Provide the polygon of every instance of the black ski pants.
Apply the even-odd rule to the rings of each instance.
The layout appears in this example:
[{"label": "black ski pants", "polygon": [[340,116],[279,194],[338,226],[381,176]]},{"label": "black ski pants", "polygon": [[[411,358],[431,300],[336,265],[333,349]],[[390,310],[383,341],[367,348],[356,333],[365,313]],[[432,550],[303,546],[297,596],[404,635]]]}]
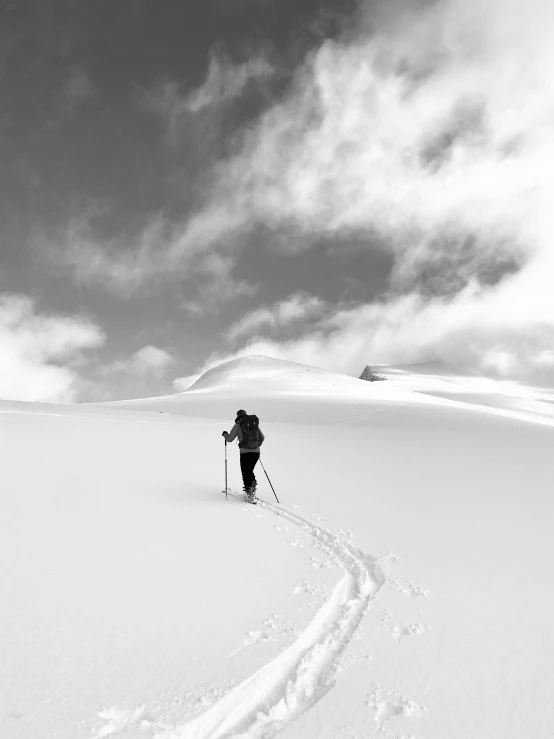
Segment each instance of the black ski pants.
[{"label": "black ski pants", "polygon": [[247,490],[256,485],[257,482],[254,473],[254,468],[260,457],[260,452],[248,452],[246,453],[240,454],[240,463],[244,487]]}]

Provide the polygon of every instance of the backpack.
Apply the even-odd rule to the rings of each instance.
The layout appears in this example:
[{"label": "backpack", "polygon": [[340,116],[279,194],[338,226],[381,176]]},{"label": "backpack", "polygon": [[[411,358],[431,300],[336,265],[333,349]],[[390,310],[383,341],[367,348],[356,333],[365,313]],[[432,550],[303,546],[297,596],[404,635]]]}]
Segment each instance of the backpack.
[{"label": "backpack", "polygon": [[256,449],[260,446],[259,425],[259,418],[255,415],[245,415],[240,420],[240,425],[242,432],[242,440],[239,444],[239,448]]}]

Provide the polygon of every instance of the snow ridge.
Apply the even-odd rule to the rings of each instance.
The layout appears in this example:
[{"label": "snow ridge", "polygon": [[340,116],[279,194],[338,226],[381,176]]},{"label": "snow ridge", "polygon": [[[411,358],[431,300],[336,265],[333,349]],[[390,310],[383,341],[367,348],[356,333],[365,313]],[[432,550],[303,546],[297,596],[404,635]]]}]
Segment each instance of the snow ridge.
[{"label": "snow ridge", "polygon": [[328,558],[345,572],[329,598],[295,642],[254,674],[232,689],[203,714],[174,729],[156,734],[156,739],[267,739],[273,736],[320,700],[334,686],[338,669],[338,660],[350,642],[370,602],[385,582],[385,577],[375,558],[360,551],[340,535],[310,522],[296,514],[270,503],[259,501],[260,506],[287,520],[312,536],[315,546],[324,551]]}]

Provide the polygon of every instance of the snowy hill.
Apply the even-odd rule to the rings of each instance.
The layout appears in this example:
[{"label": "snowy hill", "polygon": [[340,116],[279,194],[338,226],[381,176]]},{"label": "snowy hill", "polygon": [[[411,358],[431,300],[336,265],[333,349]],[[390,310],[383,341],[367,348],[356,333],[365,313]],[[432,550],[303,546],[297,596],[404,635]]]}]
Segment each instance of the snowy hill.
[{"label": "snowy hill", "polygon": [[469,404],[476,410],[499,413],[522,419],[533,417],[534,422],[554,423],[554,388],[526,386],[516,382],[479,376],[474,373],[465,373],[454,367],[438,362],[429,362],[419,364],[395,366],[374,366],[376,377],[387,381],[396,388],[414,391],[433,397],[448,399]]},{"label": "snowy hill", "polygon": [[[274,420],[278,418],[291,419],[290,410],[294,408],[292,416],[309,422],[309,418],[299,414],[298,406],[324,406],[332,405],[341,407],[346,403],[374,403],[380,397],[387,398],[387,391],[373,392],[358,379],[311,366],[260,356],[249,356],[226,362],[206,372],[187,390],[177,395],[137,400],[119,401],[109,405],[131,409],[164,411],[169,413],[190,415],[205,414],[232,418],[238,408],[253,402]],[[403,390],[395,390],[392,395],[396,398],[406,395]]]},{"label": "snowy hill", "polygon": [[226,362],[206,372],[186,391],[192,393],[216,390],[220,393],[229,393],[234,394],[247,392],[253,395],[260,392],[264,395],[297,393],[301,390],[309,394],[318,391],[334,392],[335,387],[356,387],[351,378],[321,369],[283,360],[273,359],[262,356],[248,356]]},{"label": "snowy hill", "polygon": [[[411,736],[421,739],[547,739],[554,725],[551,612],[552,510],[551,493],[553,428],[548,391],[512,385],[415,368],[371,368],[388,380],[373,383],[291,363],[256,356],[220,365],[180,395],[93,406],[0,402],[0,424],[4,462],[1,507],[0,737],[7,739],[153,738],[281,737],[314,739]],[[262,504],[250,507],[234,492],[241,488],[237,449],[228,448],[231,495],[225,501],[223,428],[229,430],[239,406],[259,414],[266,439],[262,459],[282,503],[277,505],[262,469],[256,468]]]}]

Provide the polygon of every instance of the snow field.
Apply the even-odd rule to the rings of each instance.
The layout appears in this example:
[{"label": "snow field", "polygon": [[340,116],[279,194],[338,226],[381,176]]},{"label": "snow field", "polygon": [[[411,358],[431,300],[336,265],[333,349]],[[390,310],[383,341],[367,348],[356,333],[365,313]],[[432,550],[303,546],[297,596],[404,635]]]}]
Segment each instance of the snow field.
[{"label": "snow field", "polygon": [[[1,403],[0,432],[4,458],[0,524],[0,736],[10,739],[245,737],[388,739],[547,739],[554,725],[550,686],[554,683],[552,612],[552,429],[542,400],[538,411],[488,406],[480,392],[478,410],[466,399],[427,396],[450,378],[415,394],[391,381],[367,383],[260,358],[218,371],[201,392],[94,407]],[[223,427],[229,430],[238,406],[259,414],[266,439],[264,463],[283,505],[277,507],[262,470],[256,469],[262,503],[256,507],[223,496]],[[228,448],[230,486],[239,488],[238,452]]]},{"label": "snow field", "polygon": [[352,637],[371,598],[383,584],[384,578],[373,558],[357,550],[339,536],[273,504],[260,502],[261,507],[279,516],[312,535],[316,544],[345,574],[313,620],[294,643],[245,681],[230,690],[222,699],[200,716],[172,732],[156,734],[161,739],[194,739],[232,736],[251,739],[272,736],[323,696],[334,684],[337,659]]}]

